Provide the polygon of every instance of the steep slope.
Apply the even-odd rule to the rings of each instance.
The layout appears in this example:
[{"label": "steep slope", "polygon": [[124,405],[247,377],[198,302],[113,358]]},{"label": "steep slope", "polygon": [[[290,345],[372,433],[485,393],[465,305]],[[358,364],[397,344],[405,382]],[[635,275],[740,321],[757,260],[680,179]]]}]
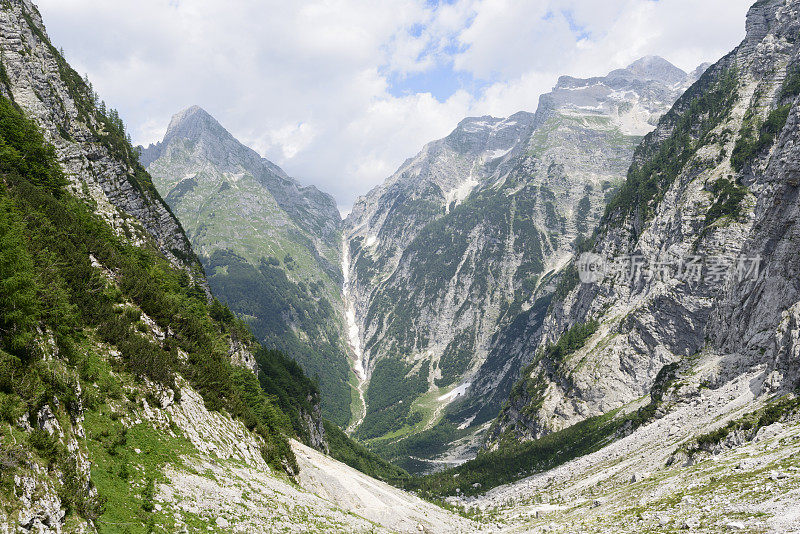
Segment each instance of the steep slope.
[{"label": "steep slope", "polygon": [[[82,200],[71,195],[52,146],[46,144],[38,127],[6,98],[0,99],[0,364],[0,531],[47,534],[67,532],[152,532],[225,531],[384,532],[424,529],[448,532],[478,531],[480,526],[362,474],[288,437],[296,437],[318,447],[308,416],[319,393],[295,363],[255,345],[243,324],[215,300],[209,304],[205,291],[159,252],[153,239],[135,245],[121,237]],[[231,364],[251,362],[255,349],[260,372]]]},{"label": "steep slope", "polygon": [[552,274],[570,259],[577,243],[590,234],[602,214],[607,195],[621,183],[636,145],[695,77],[684,73],[661,58],[644,58],[625,69],[612,72],[607,77],[582,80],[563,76],[552,93],[542,96],[537,114],[519,113],[505,120],[488,117],[465,119],[449,137],[426,146],[418,156],[406,162],[386,183],[358,201],[346,221],[347,295],[354,324],[352,345],[360,346],[368,412],[357,434],[365,439],[390,438],[373,442],[373,446],[396,445],[396,438],[412,433],[428,432],[420,442],[406,441],[402,455],[424,457],[444,451],[447,441],[468,436],[494,418],[510,390],[528,353],[510,346],[521,329],[538,331],[552,293]]},{"label": "steep slope", "polygon": [[266,346],[284,351],[298,361],[309,375],[318,378],[323,395],[323,412],[342,427],[350,420],[351,393],[348,348],[344,336],[344,318],[341,292],[342,280],[339,255],[341,220],[333,198],[312,187],[302,187],[279,168],[239,142],[205,111],[195,106],[175,115],[162,142],[142,150],[142,160],[152,175],[156,186],[186,229],[190,240],[208,274],[212,291],[246,321],[258,339]]},{"label": "steep slope", "polygon": [[226,459],[225,447],[232,447],[263,476],[298,472],[289,437],[325,449],[317,388],[292,361],[275,352],[261,349],[231,311],[208,297],[206,282],[180,227],[164,205],[138,161],[120,123],[50,45],[35,7],[26,2],[6,3],[0,11],[3,27],[0,96],[0,413],[0,530],[20,532],[92,532],[124,524],[129,531],[174,530],[184,524],[207,526],[214,521],[183,508],[167,515],[157,503],[157,485],[197,452]]},{"label": "steep slope", "polygon": [[[563,300],[556,302],[545,321],[543,337],[530,336],[524,341],[541,347],[492,431],[492,439],[502,441],[528,440],[627,405],[650,394],[648,409],[638,412],[643,420],[663,413],[660,407],[663,383],[693,384],[683,395],[702,399],[702,388],[718,389],[750,372],[749,387],[758,403],[797,388],[797,263],[794,253],[797,225],[798,172],[796,167],[800,85],[800,45],[798,41],[800,3],[795,0],[758,1],[747,14],[747,36],[740,46],[708,70],[660,121],[658,127],[637,150],[625,184],[611,203],[589,247],[592,255],[583,257],[561,281]],[[590,263],[606,268],[593,276],[585,267]]]},{"label": "steep slope", "polygon": [[118,233],[139,241],[153,238],[161,251],[175,264],[197,266],[181,226],[157,193],[150,178],[139,163],[126,138],[123,124],[113,110],[106,113],[104,103],[99,113],[97,96],[50,43],[45,33],[39,12],[31,2],[24,0],[9,3],[0,13],[0,48],[3,52],[2,65],[3,95],[22,107],[43,129],[48,140],[55,148],[73,193],[97,204],[96,210]]}]

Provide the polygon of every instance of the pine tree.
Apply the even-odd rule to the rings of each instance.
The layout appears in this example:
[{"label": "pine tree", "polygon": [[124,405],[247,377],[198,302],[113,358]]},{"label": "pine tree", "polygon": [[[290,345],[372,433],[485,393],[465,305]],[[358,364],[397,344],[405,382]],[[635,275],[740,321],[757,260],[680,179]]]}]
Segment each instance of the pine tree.
[{"label": "pine tree", "polygon": [[33,342],[38,318],[37,289],[33,262],[22,240],[24,229],[20,219],[7,200],[3,199],[0,202],[0,345],[9,352],[23,355]]}]

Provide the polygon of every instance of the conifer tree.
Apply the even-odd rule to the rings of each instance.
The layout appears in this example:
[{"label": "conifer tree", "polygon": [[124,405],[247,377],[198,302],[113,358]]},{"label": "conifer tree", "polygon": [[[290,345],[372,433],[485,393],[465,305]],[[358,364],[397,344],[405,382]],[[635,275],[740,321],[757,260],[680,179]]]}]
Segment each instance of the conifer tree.
[{"label": "conifer tree", "polygon": [[0,345],[8,351],[19,355],[24,354],[33,342],[38,313],[37,300],[37,290],[32,260],[22,241],[24,230],[19,218],[8,201],[4,199],[0,201]]}]

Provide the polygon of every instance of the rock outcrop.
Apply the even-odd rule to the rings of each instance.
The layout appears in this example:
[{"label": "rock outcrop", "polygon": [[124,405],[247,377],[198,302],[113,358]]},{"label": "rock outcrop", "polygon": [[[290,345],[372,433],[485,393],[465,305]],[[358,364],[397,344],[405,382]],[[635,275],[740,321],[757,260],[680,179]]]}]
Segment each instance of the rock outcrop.
[{"label": "rock outcrop", "polygon": [[151,239],[174,264],[195,267],[199,266],[181,226],[156,191],[116,120],[111,120],[112,113],[98,111],[97,96],[92,89],[68,64],[61,54],[49,41],[40,15],[34,4],[28,0],[20,0],[7,3],[0,12],[0,43],[2,70],[0,77],[0,92],[21,107],[29,117],[37,122],[56,149],[61,163],[69,180],[72,192],[96,204],[96,209],[119,233],[137,242]]}]

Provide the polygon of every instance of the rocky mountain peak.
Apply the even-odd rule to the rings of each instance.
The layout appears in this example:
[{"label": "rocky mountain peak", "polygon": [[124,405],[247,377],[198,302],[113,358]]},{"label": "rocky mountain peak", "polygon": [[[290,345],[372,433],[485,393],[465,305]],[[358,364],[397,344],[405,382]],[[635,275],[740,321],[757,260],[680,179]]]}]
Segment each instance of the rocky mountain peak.
[{"label": "rocky mountain peak", "polygon": [[241,143],[210,114],[199,106],[194,105],[176,113],[172,118],[162,141],[151,145],[141,151],[140,160],[144,166],[148,167],[170,150],[183,150],[191,145],[191,150],[215,165],[221,166],[229,172],[238,172],[240,165],[253,165],[266,167],[274,179],[288,186],[295,184],[282,169],[262,157],[255,151]]},{"label": "rocky mountain peak", "polygon": [[519,112],[507,118],[498,118],[490,116],[470,117],[461,121],[453,132],[446,138],[446,142],[460,152],[482,152],[488,150],[508,150],[519,141],[521,136],[525,135],[531,128],[534,115],[526,112]]},{"label": "rocky mountain peak", "polygon": [[227,137],[229,134],[209,113],[199,106],[195,105],[178,112],[174,115],[171,120],[164,139],[169,139],[173,137],[181,137],[185,139],[195,139],[205,133],[213,133]]},{"label": "rocky mountain peak", "polygon": [[601,114],[610,118],[613,125],[626,134],[644,135],[653,129],[658,118],[699,76],[700,68],[692,74],[688,74],[661,57],[647,55],[623,69],[617,69],[602,77],[580,78],[561,76],[551,92],[541,96],[536,118],[537,129],[556,113],[581,114]]},{"label": "rocky mountain peak", "polygon": [[680,84],[686,80],[687,73],[660,56],[646,56],[634,62],[624,69],[626,72],[633,74],[637,77],[649,81],[656,81],[668,85]]}]

